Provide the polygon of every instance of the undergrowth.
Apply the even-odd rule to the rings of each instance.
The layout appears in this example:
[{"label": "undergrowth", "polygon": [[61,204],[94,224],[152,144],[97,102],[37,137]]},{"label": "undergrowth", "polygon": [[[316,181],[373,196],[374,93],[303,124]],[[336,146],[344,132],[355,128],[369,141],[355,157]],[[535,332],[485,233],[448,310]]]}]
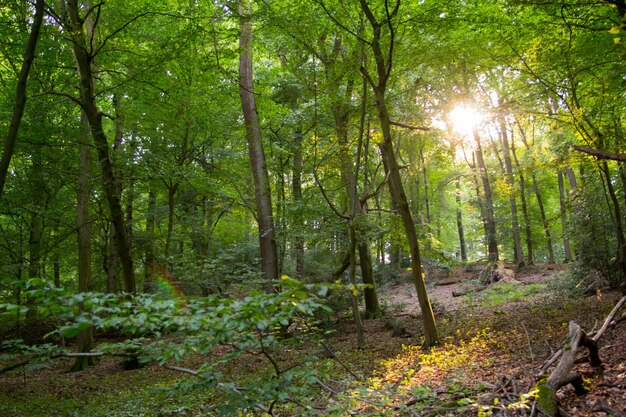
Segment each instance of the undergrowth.
[{"label": "undergrowth", "polygon": [[[275,407],[275,415],[288,416],[314,415],[337,416],[386,416],[419,415],[484,416],[505,408],[494,388],[500,374],[508,374],[526,388],[531,387],[534,365],[529,365],[549,354],[548,348],[558,346],[563,337],[567,320],[575,319],[588,326],[604,315],[612,302],[597,298],[569,299],[543,283],[530,285],[499,283],[470,298],[471,305],[461,312],[442,315],[438,320],[442,344],[426,352],[420,349],[419,340],[393,339],[373,320],[367,320],[366,350],[356,349],[352,327],[344,327],[325,339],[335,354],[324,357],[323,344],[314,343],[289,350],[288,356],[277,355],[284,370],[292,366],[310,367],[317,371],[307,390],[298,392]],[[68,375],[62,372],[70,366],[68,360],[32,373],[19,371],[0,377],[5,388],[0,391],[0,416],[137,417],[209,416],[217,413],[215,405],[221,401],[218,390],[205,387],[193,388],[188,377],[152,366],[132,371],[123,371],[114,365],[115,359],[107,359],[84,373]],[[220,371],[233,376],[239,386],[254,386],[254,381],[272,382],[272,371],[261,356],[248,355],[239,357]],[[239,410],[224,415],[263,415],[259,411]],[[530,397],[521,398],[512,405],[523,407]],[[208,360],[200,356],[183,365],[193,367],[195,361]],[[307,355],[315,351],[317,362],[308,362]],[[179,389],[172,389],[180,381]]]}]

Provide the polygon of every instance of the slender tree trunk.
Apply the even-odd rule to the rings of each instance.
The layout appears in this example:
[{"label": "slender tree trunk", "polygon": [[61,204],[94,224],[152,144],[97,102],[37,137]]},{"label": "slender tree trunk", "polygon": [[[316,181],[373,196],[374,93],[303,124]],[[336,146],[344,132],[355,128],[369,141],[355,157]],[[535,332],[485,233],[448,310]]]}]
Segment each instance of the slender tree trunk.
[{"label": "slender tree trunk", "polygon": [[[376,65],[377,83],[373,80],[366,68],[362,66],[362,72],[366,77],[374,93],[382,134],[382,141],[379,145],[382,157],[387,165],[388,173],[388,185],[392,199],[402,220],[409,245],[411,257],[412,276],[416,290],[422,314],[425,341],[423,347],[428,348],[437,344],[439,340],[433,310],[426,289],[423,276],[419,246],[414,222],[408,204],[394,150],[391,129],[391,121],[385,98],[387,83],[392,67],[394,40],[394,30],[392,20],[401,4],[397,1],[392,12],[386,7],[387,17],[383,24],[378,22],[365,0],[360,0],[361,8],[368,20],[373,30],[373,37],[370,44],[373,52]],[[386,25],[391,37],[387,56],[384,55],[381,46],[381,28]]]},{"label": "slender tree trunk", "polygon": [[175,201],[175,197],[180,184],[176,183],[174,184],[169,184],[167,188],[168,194],[167,198],[168,208],[168,224],[165,245],[164,252],[165,260],[167,264],[168,271],[171,273],[173,268],[172,252],[173,238],[174,217]]},{"label": "slender tree trunk", "polygon": [[501,129],[502,148],[504,161],[506,172],[506,180],[510,190],[509,199],[512,222],[512,228],[514,243],[514,255],[515,263],[518,267],[524,265],[524,257],[522,248],[516,198],[515,197],[514,176],[509,147],[508,136],[504,118],[501,114],[499,117],[499,122]]},{"label": "slender tree trunk", "polygon": [[475,151],[477,167],[478,167],[483,188],[484,202],[485,227],[487,235],[488,257],[490,262],[494,262],[498,260],[499,256],[496,232],[496,227],[492,194],[488,176],[483,156],[480,137],[478,133],[478,128],[473,128],[473,136],[476,146],[476,151]]},{"label": "slender tree trunk", "polygon": [[520,197],[522,205],[522,212],[524,223],[525,236],[527,251],[527,265],[533,265],[534,261],[533,249],[532,232],[530,218],[528,212],[528,208],[526,196],[526,186],[525,177],[516,154],[515,142],[511,141],[511,151],[519,178]]},{"label": "slender tree trunk", "polygon": [[571,248],[569,238],[567,216],[565,193],[564,180],[564,176],[562,171],[558,171],[558,176],[559,198],[560,206],[560,210],[562,230],[563,247],[564,247],[565,262],[570,262],[573,260]]},{"label": "slender tree trunk", "polygon": [[423,153],[424,144],[422,143],[419,148],[419,155],[424,187],[424,204],[425,222],[423,223],[427,236],[428,234],[425,244],[426,248],[430,250],[432,238],[431,218],[430,209],[429,190],[429,186],[427,174],[427,170]]},{"label": "slender tree trunk", "polygon": [[302,148],[303,136],[300,124],[295,132],[292,173],[292,192],[294,201],[297,207],[296,212],[295,226],[296,230],[294,234],[294,248],[296,264],[296,275],[298,279],[304,278],[306,274],[305,263],[304,241],[303,230],[304,226],[302,220],[302,205],[303,201],[302,186],[302,169],[303,161]]},{"label": "slender tree trunk", "polygon": [[471,176],[477,203],[479,210],[480,214],[480,218],[483,226],[485,239],[489,234],[487,224],[487,220],[485,199],[482,196],[480,190],[480,176],[477,162],[476,161],[476,151],[472,151],[472,163],[468,164],[471,170]]},{"label": "slender tree trunk", "polygon": [[[28,176],[32,209],[30,215],[28,249],[29,247],[28,266],[28,278],[43,278],[42,273],[42,240],[44,229],[44,219],[43,215],[46,205],[45,188],[43,166],[43,160],[40,147],[35,145],[30,153],[31,165]],[[30,321],[35,320],[37,315],[37,308],[30,308],[27,313],[26,318]],[[31,305],[31,300],[28,300],[28,304]]]},{"label": "slender tree trunk", "polygon": [[282,276],[284,268],[287,244],[286,221],[286,212],[285,208],[286,198],[286,187],[285,177],[287,173],[286,170],[285,162],[282,157],[278,157],[278,167],[276,193],[277,200],[276,209],[276,217],[278,220],[275,224],[276,232],[280,240],[277,245],[278,275]]},{"label": "slender tree trunk", "polygon": [[[91,195],[91,149],[89,145],[89,123],[84,113],[81,113],[81,130],[79,144],[79,169],[77,195],[77,219],[78,241],[78,292],[91,292],[91,221],[89,211],[89,203]],[[79,332],[77,343],[77,352],[90,352],[94,346],[92,327],[90,327]],[[96,363],[96,357],[77,357],[71,369],[73,371],[81,371]]]},{"label": "slender tree trunk", "polygon": [[613,185],[611,176],[607,161],[605,160],[600,162],[600,169],[604,177],[608,194],[612,205],[616,237],[618,245],[617,250],[617,264],[619,271],[619,276],[622,277],[624,289],[626,289],[626,262],[626,239],[623,226],[622,213],[615,188]]},{"label": "slender tree trunk", "polygon": [[355,273],[356,269],[356,234],[353,219],[350,219],[348,223],[350,245],[349,252],[350,256],[349,277],[350,282],[353,288],[351,300],[351,307],[357,331],[357,338],[358,348],[362,350],[365,346],[365,343],[363,325],[359,310],[359,306],[358,289],[357,289]]},{"label": "slender tree trunk", "polygon": [[458,175],[455,180],[455,191],[456,213],[456,218],[459,241],[460,253],[462,262],[467,262],[467,246],[465,238],[462,211],[461,189],[460,184],[460,175]]},{"label": "slender tree trunk", "polygon": [[571,190],[576,190],[578,186],[577,183],[576,177],[573,169],[569,167],[565,167],[565,173],[568,178]]},{"label": "slender tree trunk", "polygon": [[2,156],[0,160],[0,200],[2,196],[10,164],[14,151],[16,141],[27,98],[26,93],[26,86],[30,70],[35,57],[35,52],[43,20],[45,3],[44,0],[36,0],[35,5],[35,13],[28,41],[26,47],[21,70],[18,79],[15,102],[11,120],[5,141]]},{"label": "slender tree trunk", "polygon": [[252,24],[250,20],[250,0],[239,0],[239,11],[241,20],[240,27],[240,43],[239,72],[240,82],[239,91],[241,100],[253,178],[254,183],[260,246],[261,270],[267,282],[265,287],[267,291],[271,291],[273,287],[272,282],[278,278],[278,262],[270,184],[263,147],[261,129],[257,111],[254,90],[252,59]]},{"label": "slender tree trunk", "polygon": [[[61,251],[59,242],[55,239],[54,243],[55,245],[53,252],[53,278],[54,284],[57,288],[61,286],[61,279],[60,274],[61,270],[60,267]],[[54,237],[59,237],[59,221],[55,221],[52,233]]]},{"label": "slender tree trunk", "polygon": [[85,37],[83,19],[80,15],[80,7],[77,0],[68,0],[67,7],[69,18],[67,25],[68,36],[71,36],[71,40],[80,78],[80,97],[81,105],[89,122],[94,143],[97,150],[103,177],[105,194],[108,202],[111,218],[116,230],[115,236],[124,275],[125,290],[132,293],[136,292],[136,286],[131,247],[127,238],[123,211],[121,205],[120,196],[116,187],[117,182],[112,161],[110,155],[108,140],[102,124],[102,114],[99,110],[95,100],[96,94],[92,66],[95,56],[90,55],[93,48],[88,47]]},{"label": "slender tree trunk", "polygon": [[[537,200],[545,236],[546,240],[546,244],[549,260],[550,264],[555,262],[552,240],[548,222],[544,207],[542,195],[536,177],[534,160],[531,156],[531,170],[532,168],[531,177],[533,191]],[[527,150],[530,151],[530,147],[526,138],[525,132],[520,128],[521,138]]]},{"label": "slender tree trunk", "polygon": [[531,176],[532,180],[533,191],[537,200],[538,206],[546,240],[546,246],[548,251],[549,261],[551,263],[555,263],[555,258],[554,254],[551,234],[544,206],[543,199],[541,192],[539,188],[535,173],[533,172]]},{"label": "slender tree trunk", "polygon": [[145,266],[144,264],[144,292],[148,293],[153,291],[154,275],[154,271],[156,259],[154,250],[154,246],[156,218],[156,210],[157,196],[155,191],[151,189],[148,194],[148,202],[145,234],[146,232]]}]

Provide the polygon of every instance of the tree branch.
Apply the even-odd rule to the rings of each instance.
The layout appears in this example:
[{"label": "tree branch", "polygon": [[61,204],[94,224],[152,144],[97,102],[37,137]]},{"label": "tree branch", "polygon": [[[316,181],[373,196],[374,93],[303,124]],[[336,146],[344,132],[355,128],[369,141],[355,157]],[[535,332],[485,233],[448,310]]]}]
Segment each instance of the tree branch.
[{"label": "tree branch", "polygon": [[400,122],[390,121],[390,124],[396,126],[404,128],[411,130],[430,131],[430,128],[428,127],[414,126],[405,124]]},{"label": "tree branch", "polygon": [[579,152],[587,154],[595,157],[601,160],[612,160],[622,162],[626,162],[626,154],[616,154],[594,149],[587,147],[574,145],[570,145],[571,148]]}]

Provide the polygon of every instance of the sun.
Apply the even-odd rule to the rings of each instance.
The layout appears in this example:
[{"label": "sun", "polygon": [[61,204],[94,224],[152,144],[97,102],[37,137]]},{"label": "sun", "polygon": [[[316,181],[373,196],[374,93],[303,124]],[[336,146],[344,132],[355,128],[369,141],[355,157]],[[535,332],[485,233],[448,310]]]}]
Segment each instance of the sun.
[{"label": "sun", "polygon": [[473,129],[481,123],[483,119],[483,115],[475,108],[465,104],[458,104],[449,114],[449,119],[455,132],[463,136],[471,136]]}]

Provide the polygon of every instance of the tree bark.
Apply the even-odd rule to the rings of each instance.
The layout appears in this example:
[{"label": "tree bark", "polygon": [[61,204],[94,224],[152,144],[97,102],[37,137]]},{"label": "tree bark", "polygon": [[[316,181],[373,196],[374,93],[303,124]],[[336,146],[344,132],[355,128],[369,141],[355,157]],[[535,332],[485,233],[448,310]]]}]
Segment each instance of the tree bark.
[{"label": "tree bark", "polygon": [[297,207],[296,224],[296,231],[294,235],[294,247],[296,266],[296,277],[300,279],[304,278],[306,274],[305,264],[304,239],[303,233],[302,210],[303,195],[302,190],[302,173],[303,159],[302,148],[303,136],[300,124],[295,133],[293,154],[292,177],[292,193],[294,201]]},{"label": "tree bark", "polygon": [[524,263],[524,256],[522,248],[518,215],[516,198],[515,197],[514,178],[509,146],[508,135],[504,118],[501,114],[498,118],[501,130],[502,148],[506,172],[506,181],[509,187],[509,199],[512,222],[512,228],[514,243],[514,258],[517,266],[522,266]]},{"label": "tree bark", "polygon": [[154,190],[150,189],[148,193],[148,205],[147,210],[145,231],[146,235],[146,243],[144,269],[144,284],[143,291],[148,293],[153,291],[154,275],[155,262],[156,260],[154,249],[154,244],[155,234],[154,234],[156,222],[156,204],[157,196]]},{"label": "tree bark", "polygon": [[108,202],[112,222],[116,230],[116,243],[118,248],[124,276],[125,290],[131,293],[136,292],[136,284],[130,243],[127,238],[123,211],[121,205],[120,196],[116,187],[117,181],[114,171],[113,163],[110,156],[108,140],[102,124],[102,115],[95,100],[96,94],[92,66],[95,56],[91,55],[95,49],[88,46],[85,37],[83,19],[80,15],[80,8],[77,0],[68,0],[67,7],[69,18],[67,25],[67,30],[71,40],[80,80],[80,102],[91,127],[91,135],[98,153],[103,178],[105,194]]},{"label": "tree bark", "polygon": [[420,160],[421,172],[423,178],[424,194],[424,206],[425,220],[423,223],[427,236],[425,244],[427,250],[430,250],[432,238],[431,217],[430,210],[429,187],[428,179],[427,174],[427,170],[423,153],[424,144],[422,143],[419,148],[419,156]]},{"label": "tree bark", "polygon": [[27,98],[26,91],[28,76],[35,57],[36,46],[38,41],[44,14],[44,0],[36,0],[35,5],[35,13],[28,41],[26,47],[21,70],[18,79],[15,102],[11,120],[4,145],[2,157],[0,160],[0,200],[2,196],[10,164],[14,151],[16,141]]},{"label": "tree bark", "polygon": [[239,10],[241,21],[240,25],[239,90],[241,100],[254,185],[260,248],[261,266],[262,273],[267,281],[265,287],[267,291],[271,291],[274,286],[270,283],[278,278],[278,262],[270,184],[262,141],[261,129],[257,111],[254,90],[252,59],[252,24],[250,20],[251,8],[249,0],[239,0]]},{"label": "tree bark", "polygon": [[[554,264],[555,260],[551,234],[543,202],[543,198],[538,184],[535,172],[534,160],[531,156],[531,167],[532,171],[531,176],[533,191],[537,200],[543,227],[546,240],[546,245],[548,253],[549,262]],[[530,147],[526,138],[524,131],[520,128],[521,136],[523,142],[527,150],[530,151]]]},{"label": "tree bark", "polygon": [[462,262],[467,262],[467,244],[465,238],[463,219],[462,212],[461,190],[460,185],[460,176],[457,176],[455,180],[455,191],[456,213],[456,218],[459,241],[460,254]]},{"label": "tree bark", "polygon": [[171,274],[173,266],[172,255],[172,247],[174,220],[175,199],[176,193],[179,187],[179,183],[177,182],[173,184],[167,184],[168,223],[167,230],[164,252],[165,261],[167,264],[167,269]]},{"label": "tree bark", "polygon": [[546,240],[546,245],[548,253],[549,260],[550,264],[555,262],[555,258],[554,254],[551,234],[543,202],[543,198],[540,190],[538,184],[534,171],[531,176],[532,178],[532,184],[534,193],[537,200],[538,206]]},{"label": "tree bark", "polygon": [[563,172],[559,170],[558,175],[559,198],[560,208],[560,212],[562,231],[562,237],[564,250],[565,262],[570,262],[573,260],[570,242],[569,239],[567,216],[565,193],[564,182],[564,177]]},{"label": "tree bark", "polygon": [[[77,219],[78,241],[78,292],[85,292],[91,291],[91,257],[92,253],[91,248],[91,223],[89,211],[89,202],[91,194],[91,149],[89,145],[89,123],[84,113],[81,113],[81,130],[79,142],[79,171],[77,193]],[[79,333],[77,348],[77,352],[88,352],[92,350],[94,346],[93,339],[93,333],[91,327],[83,330]],[[75,371],[83,370],[96,363],[96,359],[92,357],[77,357],[71,369]]]},{"label": "tree bark", "polygon": [[485,163],[484,161],[480,137],[476,126],[473,130],[473,136],[476,147],[475,155],[481,181],[483,187],[484,201],[484,212],[485,228],[487,235],[488,258],[490,262],[498,262],[499,256],[496,232],[496,226],[493,203],[493,199],[490,185]]},{"label": "tree bark", "polygon": [[534,261],[533,249],[532,232],[530,218],[528,212],[528,208],[526,196],[526,183],[524,174],[516,154],[515,142],[511,141],[511,151],[517,171],[519,174],[519,180],[520,196],[522,207],[522,213],[524,221],[525,238],[527,250],[527,265],[533,265]]},{"label": "tree bark", "polygon": [[605,179],[606,186],[612,206],[616,237],[618,245],[617,250],[617,264],[619,271],[619,276],[622,277],[622,285],[626,287],[626,239],[623,228],[622,213],[612,180],[608,165],[606,160],[602,160],[599,167]]},{"label": "tree bark", "polygon": [[[361,8],[374,31],[370,45],[373,51],[377,75],[377,83],[373,79],[365,67],[361,69],[374,93],[383,138],[379,146],[381,154],[387,165],[389,174],[388,185],[392,199],[402,220],[410,249],[411,257],[412,276],[416,290],[421,311],[424,329],[424,347],[429,348],[437,344],[439,340],[435,320],[430,301],[427,294],[423,276],[419,246],[415,226],[406,197],[394,151],[391,130],[391,121],[385,98],[387,84],[392,67],[394,40],[394,31],[392,20],[397,13],[400,4],[399,0],[395,4],[394,9],[390,10],[385,3],[386,18],[382,23],[377,20],[365,0],[360,0]],[[387,25],[390,38],[386,57],[382,50],[381,43],[382,27]]]}]

